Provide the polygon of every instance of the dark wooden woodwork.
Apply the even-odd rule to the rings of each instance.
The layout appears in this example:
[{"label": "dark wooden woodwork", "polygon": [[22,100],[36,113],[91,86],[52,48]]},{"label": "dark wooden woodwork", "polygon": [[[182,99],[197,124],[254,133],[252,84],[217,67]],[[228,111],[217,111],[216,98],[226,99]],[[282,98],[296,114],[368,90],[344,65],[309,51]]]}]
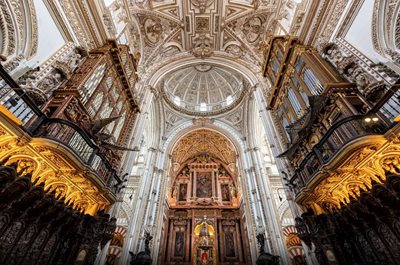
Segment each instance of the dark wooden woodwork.
[{"label": "dark wooden woodwork", "polygon": [[375,183],[370,191],[362,193],[359,200],[353,200],[347,205],[343,205],[341,209],[329,214],[316,215],[310,211],[304,214],[300,217],[296,218],[296,226],[299,232],[300,238],[310,247],[315,247],[315,253],[318,260],[321,265],[329,264],[354,265],[400,264],[400,171],[398,175],[387,174],[387,181],[382,184]]},{"label": "dark wooden woodwork", "polygon": [[5,161],[0,161],[0,264],[9,265],[61,265],[76,264],[89,265],[94,263],[99,247],[103,247],[111,238],[116,226],[116,219],[101,212],[94,216],[87,215],[75,210],[71,206],[64,203],[64,198],[56,198],[54,193],[45,193],[43,185],[31,182],[31,174],[16,171],[17,163],[5,166]]}]

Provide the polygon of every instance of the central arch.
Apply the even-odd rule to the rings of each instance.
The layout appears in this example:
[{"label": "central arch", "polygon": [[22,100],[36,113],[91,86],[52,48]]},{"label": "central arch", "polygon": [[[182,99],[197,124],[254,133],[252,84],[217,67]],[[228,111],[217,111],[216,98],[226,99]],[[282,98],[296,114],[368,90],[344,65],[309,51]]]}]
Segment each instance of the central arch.
[{"label": "central arch", "polygon": [[[238,181],[239,172],[238,157],[238,146],[216,128],[207,128],[203,125],[198,127],[194,126],[189,126],[175,135],[169,136],[175,140],[167,141],[169,158],[167,162],[168,181],[166,189],[164,209],[166,218],[163,219],[161,239],[161,257],[163,264],[174,264],[178,262],[190,262],[194,264],[218,264],[226,262],[235,262],[239,264],[249,264],[249,242],[245,222],[242,218],[244,209],[243,208],[241,187]],[[209,263],[202,263],[205,259]]]}]

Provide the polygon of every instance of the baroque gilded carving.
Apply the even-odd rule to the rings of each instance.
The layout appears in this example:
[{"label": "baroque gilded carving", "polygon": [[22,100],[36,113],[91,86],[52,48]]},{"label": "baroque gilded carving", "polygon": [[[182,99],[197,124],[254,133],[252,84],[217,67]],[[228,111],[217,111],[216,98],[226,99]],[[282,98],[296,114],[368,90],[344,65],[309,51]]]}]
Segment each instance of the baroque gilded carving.
[{"label": "baroque gilded carving", "polygon": [[362,191],[369,191],[372,187],[374,183],[383,183],[386,179],[386,174],[400,174],[400,145],[391,141],[385,142],[376,142],[359,149],[337,168],[334,172],[328,173],[321,172],[315,179],[321,177],[322,181],[312,184],[313,188],[313,192],[305,192],[300,194],[296,199],[301,205],[312,208],[316,212],[326,211],[328,212],[340,208],[344,205],[350,203],[351,199],[358,199]]},{"label": "baroque gilded carving", "polygon": [[60,149],[52,147],[52,142],[47,140],[34,138],[22,134],[18,137],[12,133],[8,133],[4,128],[0,127],[4,132],[0,137],[0,160],[7,159],[7,165],[16,163],[18,172],[25,172],[31,174],[31,180],[38,185],[42,183],[47,192],[53,192],[60,198],[64,198],[65,203],[80,211],[94,216],[98,211],[107,209],[113,203],[114,198],[109,196],[106,192],[102,191],[93,180],[96,176],[84,170],[84,166],[77,160],[70,156],[66,156]]}]

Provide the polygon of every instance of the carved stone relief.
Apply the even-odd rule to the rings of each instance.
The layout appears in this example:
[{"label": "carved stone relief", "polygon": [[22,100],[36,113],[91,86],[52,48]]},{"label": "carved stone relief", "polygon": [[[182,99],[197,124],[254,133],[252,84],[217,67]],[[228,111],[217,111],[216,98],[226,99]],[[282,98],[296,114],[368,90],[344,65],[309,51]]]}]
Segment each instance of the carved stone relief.
[{"label": "carved stone relief", "polygon": [[185,161],[190,157],[197,153],[210,153],[216,156],[222,160],[225,164],[235,163],[236,157],[234,146],[223,136],[218,133],[204,129],[200,129],[202,130],[197,130],[187,135],[179,141],[172,154],[175,162],[181,163]]},{"label": "carved stone relief", "polygon": [[70,25],[78,39],[81,46],[86,48],[89,49],[95,48],[95,44],[93,39],[91,38],[89,33],[86,31],[89,30],[85,27],[85,23],[81,22],[82,16],[82,15],[76,7],[74,2],[69,0],[60,0],[58,1],[63,10]]},{"label": "carved stone relief", "polygon": [[382,1],[376,0],[374,5],[372,27],[373,43],[374,47],[382,56],[387,57],[395,61],[395,63],[400,64],[400,54],[399,52],[400,46],[399,42],[400,38],[400,18],[398,13],[394,12],[398,10],[398,6],[400,5],[400,1],[396,0],[388,1]]},{"label": "carved stone relief", "polygon": [[367,92],[369,88],[370,88],[377,84],[379,81],[361,67],[358,63],[356,57],[346,55],[337,45],[333,44],[328,44],[323,48],[322,53],[323,58],[324,58],[333,64],[341,74],[343,74],[350,82],[354,82],[357,86],[360,91]]},{"label": "carved stone relief", "polygon": [[191,2],[194,6],[200,10],[200,13],[204,13],[207,7],[208,7],[215,1],[213,0],[191,0]]},{"label": "carved stone relief", "polygon": [[36,14],[33,2],[32,0],[25,1],[17,0],[8,1],[0,0],[0,29],[1,33],[0,54],[4,56],[3,60],[7,61],[3,65],[7,71],[11,71],[17,68],[24,59],[27,59],[34,55],[37,51],[38,39]]},{"label": "carved stone relief", "polygon": [[[182,54],[189,51],[194,57],[205,58],[215,55],[218,50],[218,54],[230,58],[241,58],[254,65],[254,69],[258,69],[260,63],[258,54],[259,42],[270,29],[274,12],[277,7],[277,3],[261,2],[259,4],[266,9],[258,9],[255,13],[251,3],[238,3],[232,4],[227,1],[201,0],[191,0],[185,5],[179,2],[151,1],[146,5],[139,5],[135,4],[131,11],[139,22],[146,41],[143,56],[146,60],[145,66],[155,66],[162,63],[167,64],[168,59],[175,60]],[[232,10],[223,15],[219,12],[225,8]],[[243,46],[242,38],[246,42]],[[227,34],[228,27],[230,31]]]}]

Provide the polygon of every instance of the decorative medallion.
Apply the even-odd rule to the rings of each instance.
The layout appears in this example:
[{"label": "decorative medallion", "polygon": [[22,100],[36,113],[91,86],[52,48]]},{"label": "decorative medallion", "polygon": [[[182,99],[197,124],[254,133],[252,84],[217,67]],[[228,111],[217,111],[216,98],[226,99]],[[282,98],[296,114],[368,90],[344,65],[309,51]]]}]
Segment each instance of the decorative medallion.
[{"label": "decorative medallion", "polygon": [[249,18],[244,24],[242,28],[242,30],[245,36],[246,36],[246,40],[251,43],[253,43],[258,40],[258,39],[260,35],[263,31],[263,22],[261,18],[256,16],[256,17]]},{"label": "decorative medallion", "polygon": [[154,44],[160,41],[162,33],[163,33],[163,28],[160,22],[156,21],[151,18],[147,18],[144,23],[144,30],[147,38],[150,42]]},{"label": "decorative medallion", "polygon": [[195,65],[194,67],[197,71],[202,72],[207,72],[211,70],[212,69],[212,65],[206,64],[198,64],[200,65]]}]

